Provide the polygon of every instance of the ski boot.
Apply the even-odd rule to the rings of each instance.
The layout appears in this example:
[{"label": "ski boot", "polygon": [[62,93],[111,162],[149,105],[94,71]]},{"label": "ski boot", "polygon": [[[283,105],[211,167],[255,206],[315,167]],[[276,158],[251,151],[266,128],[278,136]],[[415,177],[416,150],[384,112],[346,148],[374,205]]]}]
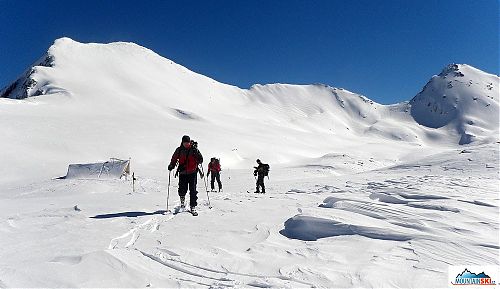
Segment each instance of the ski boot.
[{"label": "ski boot", "polygon": [[194,206],[191,206],[190,211],[193,216],[198,216],[198,212],[197,214],[196,210]]},{"label": "ski boot", "polygon": [[185,196],[181,196],[180,198],[181,204],[180,205],[182,209],[185,208]]}]

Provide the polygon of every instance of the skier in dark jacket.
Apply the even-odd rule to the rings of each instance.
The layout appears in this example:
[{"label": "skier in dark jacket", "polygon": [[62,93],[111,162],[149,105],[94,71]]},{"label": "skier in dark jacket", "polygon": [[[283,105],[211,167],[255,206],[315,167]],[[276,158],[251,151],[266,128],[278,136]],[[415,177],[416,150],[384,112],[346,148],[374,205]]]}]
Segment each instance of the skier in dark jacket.
[{"label": "skier in dark jacket", "polygon": [[211,174],[211,191],[215,191],[214,185],[215,181],[216,180],[217,180],[219,193],[222,189],[222,184],[220,178],[220,174],[221,168],[219,159],[218,159],[214,157],[210,159],[212,161],[208,164],[207,177]]},{"label": "skier in dark jacket", "polygon": [[197,205],[197,192],[196,188],[198,165],[203,163],[203,158],[197,147],[197,143],[192,141],[189,136],[186,135],[182,137],[182,143],[175,151],[172,156],[171,161],[168,167],[169,171],[173,170],[178,162],[177,172],[179,176],[179,184],[178,191],[181,202],[181,207],[185,207],[185,196],[189,187],[190,201],[190,207],[192,215],[197,215],[195,208]]},{"label": "skier in dark jacket", "polygon": [[257,176],[256,191],[255,193],[260,193],[259,188],[260,186],[262,189],[262,193],[264,194],[265,192],[264,177],[268,175],[269,170],[269,166],[268,164],[264,164],[259,160],[261,159],[257,159],[256,162],[258,163],[258,167],[254,167],[254,176]]}]

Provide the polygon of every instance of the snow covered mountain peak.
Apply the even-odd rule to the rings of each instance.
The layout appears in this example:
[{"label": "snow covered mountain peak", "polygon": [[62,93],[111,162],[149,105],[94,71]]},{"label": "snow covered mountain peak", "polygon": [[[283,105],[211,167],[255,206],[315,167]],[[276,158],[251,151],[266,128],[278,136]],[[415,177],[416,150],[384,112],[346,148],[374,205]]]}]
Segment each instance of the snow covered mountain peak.
[{"label": "snow covered mountain peak", "polygon": [[85,84],[93,83],[93,89],[98,90],[101,83],[119,81],[119,82],[132,84],[145,78],[161,80],[167,69],[173,70],[172,73],[197,75],[197,77],[205,77],[195,73],[159,55],[151,50],[131,42],[115,42],[106,44],[96,43],[81,43],[67,37],[63,37],[55,40],[44,55],[38,60],[15,81],[0,91],[0,98],[23,99],[30,97],[58,93],[65,93],[66,95],[79,94],[79,89],[71,90],[77,86],[84,88],[76,83]]},{"label": "snow covered mountain peak", "polygon": [[410,101],[411,107],[411,116],[420,124],[432,128],[446,127],[457,132],[460,136],[459,144],[465,144],[470,143],[478,138],[488,138],[493,135],[492,132],[498,132],[499,122],[498,116],[499,112],[499,77],[484,72],[471,66],[462,64],[450,64],[444,68],[440,74],[432,77],[422,90]]},{"label": "snow covered mountain peak", "polygon": [[146,54],[152,56],[161,57],[161,56],[149,49],[132,42],[125,42],[121,41],[108,43],[82,43],[74,40],[68,37],[61,37],[63,38],[56,39],[53,44],[49,47],[48,52],[49,54],[54,55],[60,54],[61,57],[76,50],[86,49],[103,50],[112,50],[115,52],[122,51],[126,51],[127,54],[134,55],[138,56],[142,54]]},{"label": "snow covered mountain peak", "polygon": [[441,72],[439,75],[440,76],[444,77],[448,76],[455,77],[462,77],[465,75],[459,70],[462,68],[468,65],[463,64],[457,64],[453,63],[446,66],[445,67]]}]

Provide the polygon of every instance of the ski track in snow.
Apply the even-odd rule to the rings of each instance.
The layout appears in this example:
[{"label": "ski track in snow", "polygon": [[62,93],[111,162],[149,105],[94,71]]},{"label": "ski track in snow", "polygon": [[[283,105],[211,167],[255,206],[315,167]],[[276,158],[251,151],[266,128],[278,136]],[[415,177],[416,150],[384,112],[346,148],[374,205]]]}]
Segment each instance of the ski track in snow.
[{"label": "ski track in snow", "polygon": [[[191,278],[197,277],[201,279],[199,282],[192,279],[185,279],[176,277],[177,280],[207,286],[214,286],[233,287],[242,282],[235,280],[234,276],[239,277],[247,277],[253,279],[245,284],[254,287],[265,288],[274,287],[270,284],[276,284],[280,282],[287,287],[301,287],[305,286],[310,287],[315,287],[314,284],[301,281],[293,278],[280,275],[274,276],[269,276],[263,275],[216,270],[188,263],[179,259],[181,256],[176,253],[163,248],[156,251],[156,256],[152,255],[134,247],[134,245],[141,235],[152,233],[158,230],[160,226],[160,221],[157,217],[153,217],[143,223],[136,225],[126,233],[111,240],[108,249],[128,249],[133,248],[138,251],[144,256],[164,266],[186,275]],[[264,231],[263,234],[256,235],[255,243],[259,243],[267,239],[270,233],[268,228],[261,228],[258,224],[255,229],[258,232]],[[162,223],[172,220],[176,215],[183,212],[178,204],[174,210],[165,216],[166,218],[161,220]],[[215,284],[204,283],[205,279],[215,281]],[[119,245],[121,240],[128,240],[124,246]],[[226,198],[224,194],[222,193],[217,196],[220,198]],[[276,281],[269,283],[269,279],[276,279]],[[177,260],[173,258],[167,256],[175,256]],[[228,277],[233,276],[233,278]]]},{"label": "ski track in snow", "polygon": [[109,244],[108,249],[115,249],[119,246],[120,240],[132,236],[129,240],[123,247],[127,248],[128,247],[133,246],[138,239],[144,231],[154,232],[158,230],[160,226],[159,221],[157,217],[153,217],[141,224],[136,226],[130,230],[126,233],[122,235],[112,239]]},{"label": "ski track in snow", "polygon": [[[220,271],[195,265],[185,262],[168,258],[161,253],[157,254],[160,256],[154,256],[141,251],[144,256],[172,269],[193,277],[198,277],[202,279],[207,279],[217,281],[214,285],[232,287],[241,282],[234,279],[236,277],[246,277],[255,278],[262,280],[276,279],[280,281],[290,282],[285,285],[295,287],[299,284],[300,288],[305,285],[312,288],[315,285],[283,276],[271,276],[225,271]],[[257,287],[261,286],[251,284],[267,284],[266,282],[260,283],[257,281],[252,281],[246,285]],[[266,287],[272,287],[272,285],[266,285]],[[227,282],[228,284],[223,284]]]}]

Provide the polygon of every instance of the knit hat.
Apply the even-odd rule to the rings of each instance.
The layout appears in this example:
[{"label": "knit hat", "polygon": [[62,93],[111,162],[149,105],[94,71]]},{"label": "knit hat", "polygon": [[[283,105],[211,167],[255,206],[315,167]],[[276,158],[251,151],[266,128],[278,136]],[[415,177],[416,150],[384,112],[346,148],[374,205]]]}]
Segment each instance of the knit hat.
[{"label": "knit hat", "polygon": [[189,142],[190,142],[190,137],[188,135],[184,135],[182,138],[182,143]]}]

